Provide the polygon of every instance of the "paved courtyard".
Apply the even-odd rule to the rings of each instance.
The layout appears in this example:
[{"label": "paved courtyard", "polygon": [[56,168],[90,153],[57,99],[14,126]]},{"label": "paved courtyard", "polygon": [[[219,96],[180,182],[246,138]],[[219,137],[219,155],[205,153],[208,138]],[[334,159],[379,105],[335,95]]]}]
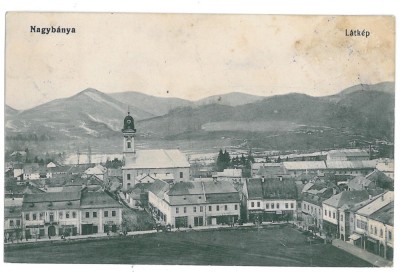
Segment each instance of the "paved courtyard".
[{"label": "paved courtyard", "polygon": [[161,233],[152,233],[142,235],[93,240],[59,241],[55,243],[47,243],[29,244],[6,247],[4,252],[5,262],[38,263],[82,263],[139,264],[172,264],[205,265],[282,266],[296,266],[367,267],[372,265],[329,244],[318,243],[312,244],[306,242],[306,237],[298,231],[290,227],[273,226],[268,228],[234,229]]}]

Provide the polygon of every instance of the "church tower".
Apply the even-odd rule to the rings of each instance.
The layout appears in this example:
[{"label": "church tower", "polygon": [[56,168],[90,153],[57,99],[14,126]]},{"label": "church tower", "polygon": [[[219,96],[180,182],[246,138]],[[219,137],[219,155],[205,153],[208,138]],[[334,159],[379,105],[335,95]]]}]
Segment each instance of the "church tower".
[{"label": "church tower", "polygon": [[136,153],[135,148],[135,144],[134,142],[136,130],[134,126],[134,120],[132,116],[130,116],[130,112],[128,112],[128,114],[124,119],[124,123],[122,131],[124,137],[123,146],[123,154],[125,162],[129,161],[133,161],[135,158]]}]

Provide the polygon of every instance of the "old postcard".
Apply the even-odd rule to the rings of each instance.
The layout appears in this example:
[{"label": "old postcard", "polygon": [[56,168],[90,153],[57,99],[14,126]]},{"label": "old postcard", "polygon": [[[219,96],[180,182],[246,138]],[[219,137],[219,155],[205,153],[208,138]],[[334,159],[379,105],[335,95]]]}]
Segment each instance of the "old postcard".
[{"label": "old postcard", "polygon": [[4,262],[10,263],[255,266],[294,267],[392,267],[394,252],[394,164],[395,18],[391,16],[327,16],[105,13],[44,13],[8,12],[6,17],[5,74],[5,119]]}]

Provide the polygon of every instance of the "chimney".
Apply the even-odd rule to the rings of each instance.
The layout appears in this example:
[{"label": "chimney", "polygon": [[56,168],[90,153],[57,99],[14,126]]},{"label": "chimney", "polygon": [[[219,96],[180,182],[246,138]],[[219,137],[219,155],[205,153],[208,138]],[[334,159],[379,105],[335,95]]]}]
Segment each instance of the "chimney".
[{"label": "chimney", "polygon": [[372,195],[369,195],[369,200],[373,199],[372,198]]},{"label": "chimney", "polygon": [[71,179],[71,183],[75,182],[74,181],[74,179]]},{"label": "chimney", "polygon": [[263,175],[261,181],[264,182],[265,181],[265,177]]}]

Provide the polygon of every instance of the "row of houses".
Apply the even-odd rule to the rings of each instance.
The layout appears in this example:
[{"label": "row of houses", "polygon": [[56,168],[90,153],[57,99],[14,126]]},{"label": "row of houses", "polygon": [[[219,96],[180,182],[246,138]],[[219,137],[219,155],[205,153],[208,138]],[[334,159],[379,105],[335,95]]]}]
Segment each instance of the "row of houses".
[{"label": "row of houses", "polygon": [[64,177],[69,175],[84,174],[88,176],[95,176],[104,181],[108,176],[109,172],[114,176],[119,172],[122,177],[122,170],[110,171],[103,166],[98,164],[93,166],[87,165],[56,165],[51,162],[46,165],[36,163],[14,164],[12,171],[12,176],[18,181],[23,181],[44,179],[48,179],[60,177]]},{"label": "row of houses", "polygon": [[85,190],[79,191],[26,194],[21,198],[8,198],[5,202],[5,237],[9,239],[35,238],[67,235],[90,234],[121,230],[122,218],[122,205],[104,192],[92,192]]}]

